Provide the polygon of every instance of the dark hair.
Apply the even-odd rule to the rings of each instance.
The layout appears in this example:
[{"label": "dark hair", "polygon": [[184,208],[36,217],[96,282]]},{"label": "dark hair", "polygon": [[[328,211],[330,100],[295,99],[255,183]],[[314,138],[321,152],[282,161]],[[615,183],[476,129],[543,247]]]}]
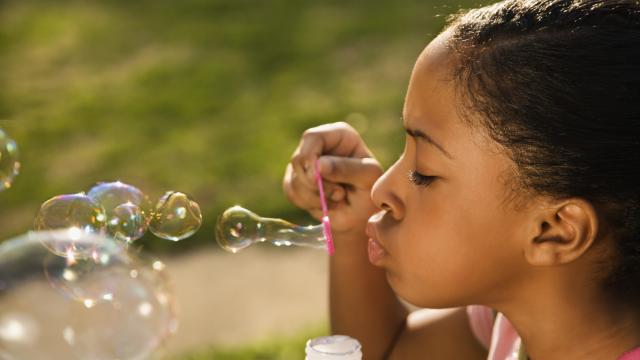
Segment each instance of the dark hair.
[{"label": "dark hair", "polygon": [[603,290],[617,301],[638,305],[640,297],[640,0],[506,0],[493,5],[460,13],[450,18],[448,28],[451,32],[450,44],[456,55],[454,75],[461,96],[467,108],[481,115],[478,120],[492,138],[505,149],[516,165],[515,182],[517,188],[557,198],[580,197],[593,204],[603,223],[615,236],[615,263],[609,267],[603,282]]}]

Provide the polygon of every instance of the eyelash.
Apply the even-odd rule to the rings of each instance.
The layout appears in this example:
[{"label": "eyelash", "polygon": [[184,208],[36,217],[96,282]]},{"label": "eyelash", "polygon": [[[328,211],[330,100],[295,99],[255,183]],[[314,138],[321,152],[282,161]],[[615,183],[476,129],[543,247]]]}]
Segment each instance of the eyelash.
[{"label": "eyelash", "polygon": [[435,176],[431,176],[423,175],[414,170],[410,170],[409,173],[409,180],[415,184],[419,186],[421,186],[428,187],[436,178]]}]

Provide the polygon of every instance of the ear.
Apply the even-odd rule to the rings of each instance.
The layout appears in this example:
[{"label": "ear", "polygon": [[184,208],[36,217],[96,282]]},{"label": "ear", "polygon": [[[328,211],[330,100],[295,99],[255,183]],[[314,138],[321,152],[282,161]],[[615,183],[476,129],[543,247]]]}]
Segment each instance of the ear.
[{"label": "ear", "polygon": [[577,259],[591,247],[598,233],[598,220],[597,213],[590,203],[581,199],[566,199],[561,202],[545,206],[541,210],[537,219],[537,229],[535,235],[529,238],[525,246],[524,253],[526,259],[531,265],[540,266],[551,266],[569,263]]}]

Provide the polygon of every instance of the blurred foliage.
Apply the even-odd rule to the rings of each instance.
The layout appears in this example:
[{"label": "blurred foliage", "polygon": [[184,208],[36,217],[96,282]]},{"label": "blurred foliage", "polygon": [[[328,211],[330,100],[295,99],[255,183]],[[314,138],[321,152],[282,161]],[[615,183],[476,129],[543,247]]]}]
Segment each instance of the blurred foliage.
[{"label": "blurred foliage", "polygon": [[290,337],[278,337],[254,344],[236,347],[218,347],[214,346],[207,349],[186,353],[173,359],[174,360],[209,360],[213,359],[220,360],[297,360],[304,359],[306,342],[309,339],[324,336],[328,333],[327,326],[321,327],[314,327],[302,330],[296,336]]},{"label": "blurred foliage", "polygon": [[149,249],[175,252],[212,241],[216,214],[237,203],[264,215],[308,223],[312,220],[288,203],[280,188],[283,171],[304,129],[333,121],[347,121],[359,129],[381,162],[388,167],[401,151],[403,136],[400,120],[403,99],[414,60],[426,44],[441,30],[446,15],[475,3],[463,1],[425,0],[316,1],[276,0],[260,1],[232,0],[47,1],[4,0],[0,2],[0,127],[16,140],[21,151],[22,171],[12,188],[0,194],[0,240],[29,230],[40,204],[54,195],[84,191],[98,181],[122,180],[143,189],[155,202],[168,189],[190,193],[201,205],[206,222],[198,234],[176,245],[147,236],[140,241]]}]

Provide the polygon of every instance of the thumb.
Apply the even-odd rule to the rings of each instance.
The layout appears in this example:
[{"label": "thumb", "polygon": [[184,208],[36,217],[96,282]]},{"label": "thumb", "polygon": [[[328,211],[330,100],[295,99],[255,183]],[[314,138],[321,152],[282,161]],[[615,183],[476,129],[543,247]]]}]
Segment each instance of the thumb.
[{"label": "thumb", "polygon": [[323,178],[331,182],[349,184],[359,188],[370,188],[383,173],[381,166],[374,158],[360,158],[333,156],[320,156],[319,161],[320,173]]}]

